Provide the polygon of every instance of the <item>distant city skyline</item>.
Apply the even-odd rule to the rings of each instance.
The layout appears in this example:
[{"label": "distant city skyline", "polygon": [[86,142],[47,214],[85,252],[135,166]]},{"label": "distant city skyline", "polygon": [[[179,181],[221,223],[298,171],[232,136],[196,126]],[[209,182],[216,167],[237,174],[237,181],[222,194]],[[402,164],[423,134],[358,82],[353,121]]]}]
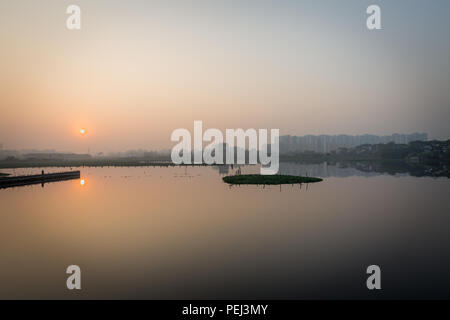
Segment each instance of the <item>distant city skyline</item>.
[{"label": "distant city skyline", "polygon": [[[383,144],[393,142],[399,144],[407,144],[413,141],[423,141],[436,140],[432,138],[430,139],[428,133],[402,134],[396,133],[389,135],[374,135],[370,134],[356,135],[338,134],[340,135],[305,135],[301,136],[293,135],[280,135],[280,152],[284,152],[297,151],[301,152],[306,151],[312,151],[321,153],[333,151],[342,148],[351,148],[366,144]],[[100,154],[103,156],[110,155],[119,156],[124,155],[141,156],[145,153],[151,152],[170,153],[170,148],[126,148],[122,150],[118,150],[107,152],[100,150],[96,150],[92,153],[88,152],[76,152],[75,150],[59,149],[48,149],[28,148],[24,149],[12,148],[0,148],[0,157],[7,155],[19,155],[38,153],[68,153],[89,154],[94,156]]]},{"label": "distant city skyline", "polygon": [[314,135],[296,136],[286,135],[280,137],[280,152],[297,152],[312,151],[321,153],[325,153],[336,150],[340,148],[352,148],[366,144],[384,144],[392,142],[398,144],[407,144],[413,141],[428,141],[428,134],[426,133],[400,134],[396,133],[391,135],[382,136],[366,134],[362,135]]}]

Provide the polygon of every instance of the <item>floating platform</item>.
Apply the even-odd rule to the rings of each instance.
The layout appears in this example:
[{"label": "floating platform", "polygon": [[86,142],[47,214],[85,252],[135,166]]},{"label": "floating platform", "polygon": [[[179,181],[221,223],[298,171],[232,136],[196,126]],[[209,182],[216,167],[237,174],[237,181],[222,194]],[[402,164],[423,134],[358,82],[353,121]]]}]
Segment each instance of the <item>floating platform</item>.
[{"label": "floating platform", "polygon": [[44,174],[19,176],[7,177],[0,177],[0,189],[4,188],[37,184],[42,184],[52,182],[68,180],[75,179],[80,179],[80,171],[69,171],[67,172],[50,173]]}]

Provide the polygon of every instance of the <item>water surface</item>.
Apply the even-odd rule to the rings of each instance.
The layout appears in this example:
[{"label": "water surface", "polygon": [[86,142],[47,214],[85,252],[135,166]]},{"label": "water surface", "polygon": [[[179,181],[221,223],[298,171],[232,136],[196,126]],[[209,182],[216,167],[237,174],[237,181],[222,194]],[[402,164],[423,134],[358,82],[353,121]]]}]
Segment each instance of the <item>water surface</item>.
[{"label": "water surface", "polygon": [[[226,167],[192,167],[80,168],[83,182],[76,180],[0,190],[0,298],[140,298],[144,299],[241,298],[293,299],[312,298],[450,298],[450,258],[450,199],[448,195],[450,179],[361,174],[356,171],[340,174],[338,168],[329,168],[325,171],[309,166],[282,164],[281,171],[285,173],[326,176],[322,183],[306,185],[229,187],[221,181],[222,174],[232,170]],[[372,293],[366,289],[366,267],[372,264],[380,265],[382,272],[382,291]],[[82,272],[82,291],[66,290],[66,267],[72,264],[80,265]],[[40,172],[40,168],[1,171],[17,174]],[[258,168],[245,166],[242,173],[253,172]],[[60,168],[44,168],[46,172],[68,170]]]}]

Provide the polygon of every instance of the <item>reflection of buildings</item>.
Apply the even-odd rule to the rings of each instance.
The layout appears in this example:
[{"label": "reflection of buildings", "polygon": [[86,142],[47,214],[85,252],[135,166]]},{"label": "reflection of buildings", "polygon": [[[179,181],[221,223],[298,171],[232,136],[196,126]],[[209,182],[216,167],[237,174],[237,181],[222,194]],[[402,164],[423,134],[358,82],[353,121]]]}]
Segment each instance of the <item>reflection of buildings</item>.
[{"label": "reflection of buildings", "polygon": [[362,176],[367,176],[367,177],[380,175],[380,173],[372,171],[373,172],[368,171],[368,172],[359,170],[351,167],[347,167],[335,165],[330,165],[325,162],[320,164],[303,164],[297,163],[281,162],[280,164],[279,173],[281,174],[292,175],[322,177],[339,177]]},{"label": "reflection of buildings", "polygon": [[[336,165],[330,165],[325,162],[318,164],[303,164],[291,162],[280,162],[279,173],[282,174],[302,176],[329,177],[339,177],[362,176],[368,176],[366,177],[381,175],[377,172],[368,172],[359,170],[355,168]],[[219,171],[217,172],[221,175],[228,175],[232,169],[233,169],[231,165],[213,165],[212,168]],[[241,166],[233,166],[235,169]]]},{"label": "reflection of buildings", "polygon": [[[339,177],[362,176],[367,176],[367,177],[380,175],[380,173],[373,171],[365,171],[359,170],[353,167],[348,167],[337,165],[330,165],[325,162],[318,164],[303,164],[291,162],[280,162],[279,173],[282,174],[302,176],[329,177]],[[215,165],[211,166],[214,170],[218,170],[219,175],[228,175],[233,168],[229,165],[223,164],[225,165]],[[234,169],[238,168],[240,166],[234,166]]]},{"label": "reflection of buildings", "polygon": [[435,167],[417,164],[413,164],[399,161],[394,162],[372,161],[352,161],[333,164],[322,163],[318,164],[305,164],[290,162],[284,162],[280,163],[280,174],[324,177],[343,177],[360,176],[369,177],[382,175],[409,176],[424,177],[422,176],[445,177],[450,178],[449,170],[444,166],[435,166]]},{"label": "reflection of buildings", "polygon": [[280,153],[293,152],[300,152],[311,151],[321,153],[325,153],[336,150],[340,148],[351,148],[366,144],[384,144],[392,142],[399,144],[407,144],[413,141],[427,141],[429,136],[425,133],[416,133],[408,135],[400,134],[394,134],[390,136],[362,135],[355,136],[345,135],[336,135],[332,136],[328,135],[322,135],[316,136],[312,135],[300,136],[291,136],[289,135],[280,137]]}]

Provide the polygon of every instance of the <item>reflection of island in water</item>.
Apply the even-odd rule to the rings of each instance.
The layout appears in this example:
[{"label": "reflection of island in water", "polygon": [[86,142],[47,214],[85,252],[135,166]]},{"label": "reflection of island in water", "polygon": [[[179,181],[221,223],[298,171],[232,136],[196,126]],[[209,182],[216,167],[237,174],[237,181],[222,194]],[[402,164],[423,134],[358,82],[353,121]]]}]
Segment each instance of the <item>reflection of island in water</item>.
[{"label": "reflection of island in water", "polygon": [[[327,162],[318,163],[280,162],[279,174],[288,175],[322,177],[340,177],[363,176],[367,177],[383,175],[410,176],[423,177],[427,176],[434,177],[450,177],[447,168],[428,166],[423,165],[406,163],[401,161],[384,162],[378,161],[350,161],[346,162],[329,163]],[[212,166],[222,175],[232,174],[238,166],[225,165]],[[246,167],[243,171],[247,172]]]}]

